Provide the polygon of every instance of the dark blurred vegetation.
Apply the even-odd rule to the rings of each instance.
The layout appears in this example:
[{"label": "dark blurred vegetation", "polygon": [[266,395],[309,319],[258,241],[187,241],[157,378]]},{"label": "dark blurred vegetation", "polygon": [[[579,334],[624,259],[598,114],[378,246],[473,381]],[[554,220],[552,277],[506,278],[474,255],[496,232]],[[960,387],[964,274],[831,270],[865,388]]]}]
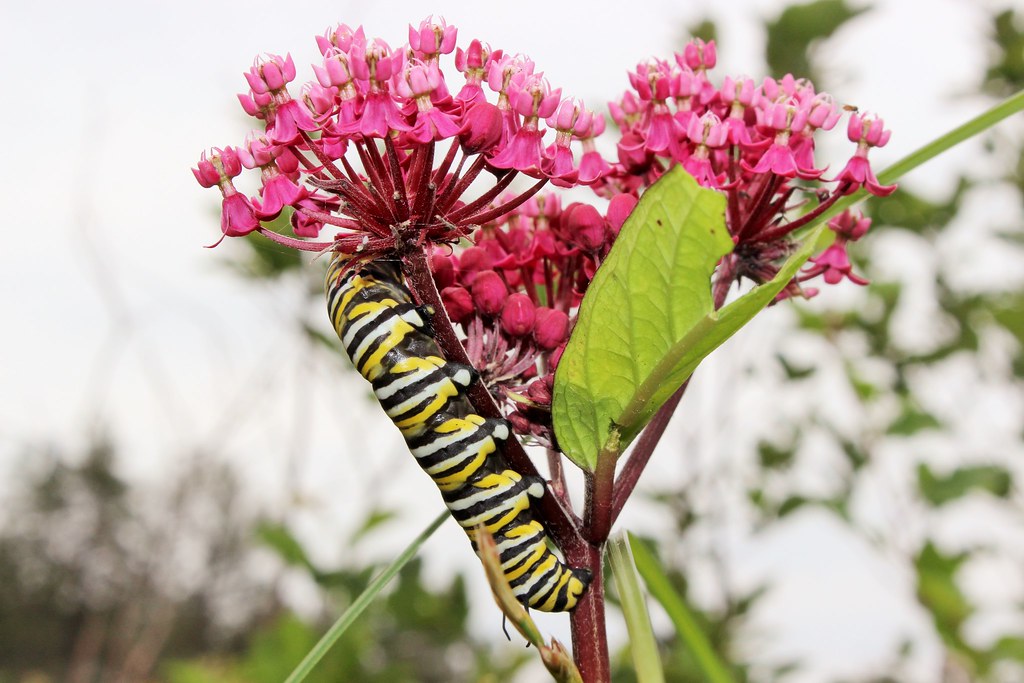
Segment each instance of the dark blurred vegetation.
[{"label": "dark blurred vegetation", "polygon": [[[244,512],[235,475],[211,454],[189,454],[177,478],[149,488],[130,486],[117,472],[122,453],[101,434],[81,453],[60,453],[41,448],[23,455],[31,463],[0,515],[0,683],[163,681],[170,683],[280,683],[336,617],[381,568],[373,563],[324,569],[314,565],[283,522]],[[972,561],[1002,552],[980,540],[969,547],[948,547],[933,535],[935,516],[981,497],[1017,526],[1024,522],[1021,488],[1005,453],[969,452],[953,468],[934,466],[923,457],[922,435],[949,436],[953,426],[930,412],[914,378],[952,359],[1016,394],[1024,381],[1024,292],[956,287],[943,259],[936,259],[934,298],[944,331],[928,349],[907,350],[894,326],[906,301],[906,283],[874,280],[863,303],[847,310],[797,304],[798,335],[819,339],[846,372],[849,391],[867,416],[856,431],[833,424],[815,400],[805,415],[767,436],[750,458],[753,475],[728,484],[745,492],[756,533],[765,533],[807,510],[826,511],[888,557],[896,557],[914,579],[918,604],[928,613],[946,655],[941,681],[1024,681],[1024,605],[1006,604],[1019,626],[983,643],[969,637],[967,624],[980,610],[961,585],[964,570]],[[504,681],[535,656],[516,645],[496,651],[468,633],[469,597],[459,576],[438,590],[425,587],[415,561],[337,644],[308,681]],[[723,583],[719,603],[709,608],[690,598],[687,562],[673,562],[681,553],[713,563],[726,562],[699,540],[717,515],[700,496],[701,480],[660,492],[652,498],[675,522],[675,538],[662,542],[660,553],[680,594],[686,597],[713,646],[730,665],[736,681],[783,681],[801,665],[796,661],[767,666],[739,644],[769,585],[743,592]],[[868,207],[876,222],[860,253],[862,271],[870,277],[873,246],[892,233],[912,234],[923,257],[935,253],[945,231],[978,184],[1005,184],[1024,200],[1024,159],[1019,122],[988,134],[987,179],[964,177],[949,196],[935,201],[904,191]],[[831,35],[866,10],[838,0],[791,7],[767,22],[767,62],[774,76],[789,72],[812,76],[820,89],[828,89],[828,74],[818,72],[815,56]],[[854,500],[878,484],[877,460],[895,445],[916,459],[915,492],[899,523],[925,530],[918,539],[862,520]],[[988,70],[978,81],[978,90],[1002,97],[1024,87],[1024,16],[1008,9],[992,17]],[[319,619],[300,618],[277,599],[280,579],[290,571],[309,576],[324,598]],[[253,239],[248,259],[235,265],[250,278],[289,277],[301,266],[298,257]],[[781,376],[786,391],[811,386],[820,369],[792,353],[779,351],[777,367],[753,371],[756,377]],[[833,485],[829,493],[805,489],[795,474],[820,449],[823,438],[834,446]],[[703,678],[684,642],[672,635],[661,642],[668,681],[697,683]],[[892,662],[845,683],[909,682],[902,665],[919,644],[909,640],[894,649]],[[1024,271],[1024,227],[1010,220],[988,231]],[[375,510],[351,542],[362,543],[391,517]],[[627,652],[615,656],[615,681],[634,681]],[[719,32],[708,20],[692,31],[708,39]],[[334,350],[333,341],[303,324],[312,339]],[[993,343],[1014,349],[1008,359],[990,351]],[[1019,450],[1024,430],[1005,451]],[[1012,558],[1024,575],[1024,554]]]}]

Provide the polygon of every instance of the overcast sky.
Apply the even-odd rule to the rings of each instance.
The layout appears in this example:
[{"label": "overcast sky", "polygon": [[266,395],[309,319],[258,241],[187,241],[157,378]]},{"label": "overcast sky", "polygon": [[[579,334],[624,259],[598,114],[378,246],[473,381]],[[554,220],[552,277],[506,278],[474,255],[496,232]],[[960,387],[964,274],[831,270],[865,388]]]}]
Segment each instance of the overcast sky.
[{"label": "overcast sky", "polygon": [[[341,20],[398,45],[406,40],[406,25],[432,11],[458,26],[462,46],[475,36],[501,49],[529,54],[554,84],[598,107],[626,88],[625,71],[649,54],[666,56],[679,47],[683,27],[708,15],[720,23],[720,67],[714,72],[763,76],[761,19],[777,14],[779,2],[486,3],[444,2],[202,2],[188,0],[169,3],[108,2],[7,3],[0,21],[0,44],[5,64],[5,157],[0,180],[10,235],[0,252],[0,318],[6,324],[0,347],[0,467],[12,467],[21,445],[42,439],[73,446],[96,420],[109,424],[130,457],[124,474],[152,480],[172,466],[167,454],[213,440],[246,467],[247,477],[277,505],[283,505],[281,452],[302,451],[302,489],[316,513],[295,522],[312,536],[357,504],[366,504],[365,484],[386,472],[392,485],[382,498],[401,509],[412,490],[420,508],[409,519],[429,519],[437,501],[394,433],[382,442],[354,424],[383,424],[374,404],[350,399],[366,390],[338,365],[329,381],[312,376],[288,327],[300,284],[243,282],[223,266],[230,244],[213,251],[201,248],[217,240],[216,193],[197,186],[189,170],[204,147],[240,144],[248,128],[234,96],[246,88],[241,75],[258,52],[293,53],[303,82],[316,53],[313,36]],[[835,68],[831,90],[838,100],[880,113],[894,132],[889,146],[874,156],[879,168],[985,108],[987,101],[971,94],[982,71],[986,16],[973,1],[887,0],[843,29],[823,55],[823,65]],[[922,615],[876,584],[872,603],[852,590],[827,605],[784,592],[771,603],[796,611],[793,630],[773,635],[776,656],[794,653],[810,659],[809,682],[825,673],[857,672],[883,657],[900,628],[927,630]],[[973,161],[970,145],[905,179],[915,189],[936,195],[950,188],[955,171]],[[849,543],[837,545],[826,567],[808,567],[806,578],[849,570],[851,585],[872,585],[885,569],[851,561],[859,549]],[[803,537],[799,528],[763,548],[747,548],[761,570],[792,554]],[[333,493],[349,475],[354,461],[369,472],[339,500]],[[433,542],[436,547],[465,542],[449,524]],[[879,630],[869,618],[880,609],[892,609],[892,628]],[[434,572],[472,563],[435,553]],[[922,672],[935,671],[935,648],[919,656]],[[350,447],[351,461],[333,458],[339,438]],[[319,546],[312,554],[337,561],[337,552]],[[807,640],[835,642],[835,648],[805,647]],[[635,524],[658,527],[638,510]],[[382,555],[405,543],[400,533]],[[843,614],[842,627],[825,613]]]}]

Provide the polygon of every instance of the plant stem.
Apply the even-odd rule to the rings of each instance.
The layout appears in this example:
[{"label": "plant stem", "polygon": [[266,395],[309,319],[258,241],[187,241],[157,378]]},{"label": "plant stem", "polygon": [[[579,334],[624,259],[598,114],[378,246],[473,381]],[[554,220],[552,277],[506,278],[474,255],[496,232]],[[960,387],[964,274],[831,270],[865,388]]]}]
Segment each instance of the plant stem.
[{"label": "plant stem", "polygon": [[583,534],[589,543],[603,545],[609,535],[612,522],[613,490],[616,463],[619,455],[616,438],[614,447],[606,447],[603,452],[597,459],[597,467],[593,474],[586,473]]},{"label": "plant stem", "polygon": [[564,548],[566,559],[571,566],[588,568],[592,574],[591,584],[570,615],[570,620],[574,659],[585,683],[610,683],[610,667],[605,620],[605,605],[602,567],[604,544],[596,545],[582,542]]},{"label": "plant stem", "polygon": [[638,439],[615,482],[610,510],[610,525],[614,524],[626,501],[632,493],[655,448],[662,437],[689,384],[689,378],[683,384],[657,412]]}]

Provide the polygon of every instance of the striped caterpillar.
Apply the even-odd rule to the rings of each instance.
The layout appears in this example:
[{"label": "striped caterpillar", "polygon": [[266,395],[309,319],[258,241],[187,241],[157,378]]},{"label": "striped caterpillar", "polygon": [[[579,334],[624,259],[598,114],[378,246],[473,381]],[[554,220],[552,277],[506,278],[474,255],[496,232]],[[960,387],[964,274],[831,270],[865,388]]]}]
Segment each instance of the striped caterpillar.
[{"label": "striped caterpillar", "polygon": [[526,606],[549,613],[572,610],[592,579],[589,570],[568,567],[549,548],[546,528],[532,516],[530,498],[543,496],[545,487],[541,478],[523,476],[508,467],[497,445],[512,436],[509,424],[504,419],[488,419],[475,414],[463,394],[479,376],[471,367],[445,360],[431,334],[428,311],[415,305],[396,264],[376,262],[354,267],[345,255],[336,255],[328,270],[325,283],[329,317],[356,370],[370,383],[379,402],[401,433],[418,463],[435,482],[449,511],[467,534],[476,551],[476,527],[483,523],[496,542],[503,572],[518,600]]}]

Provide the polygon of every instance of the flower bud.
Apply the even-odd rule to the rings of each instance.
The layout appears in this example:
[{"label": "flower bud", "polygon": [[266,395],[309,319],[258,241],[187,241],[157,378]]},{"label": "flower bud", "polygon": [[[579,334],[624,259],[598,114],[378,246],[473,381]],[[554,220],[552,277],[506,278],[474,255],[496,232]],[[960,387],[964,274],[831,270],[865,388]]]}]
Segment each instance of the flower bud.
[{"label": "flower bud", "polygon": [[494,260],[490,253],[483,247],[476,246],[465,249],[459,256],[459,272],[462,277],[463,284],[471,285],[476,276],[480,271],[489,270],[493,267]]},{"label": "flower bud", "polygon": [[248,94],[238,94],[237,97],[245,112],[251,116],[262,119],[264,118],[264,114],[263,110],[269,106],[273,98],[269,93],[257,93],[252,91]]},{"label": "flower bud", "polygon": [[512,426],[514,431],[520,434],[529,434],[531,425],[529,419],[523,414],[516,412],[512,412],[506,418]]},{"label": "flower bud", "polygon": [[622,226],[638,202],[638,198],[630,194],[619,194],[612,198],[609,204],[606,215],[609,228],[612,233],[617,236]]},{"label": "flower bud", "polygon": [[455,264],[452,257],[446,255],[435,251],[431,256],[431,269],[436,285],[440,289],[444,289],[455,284],[456,278]]},{"label": "flower bud", "polygon": [[543,405],[550,405],[552,399],[551,384],[548,380],[550,375],[538,379],[531,383],[527,389],[526,393],[528,397],[536,403]]},{"label": "flower bud", "polygon": [[569,320],[567,315],[563,312],[546,307],[539,307],[536,311],[536,316],[533,334],[534,339],[538,346],[545,350],[553,350],[567,339],[569,331]]},{"label": "flower bud", "polygon": [[683,58],[680,63],[694,70],[713,68],[717,61],[717,55],[715,42],[713,40],[706,43],[702,40],[698,38],[693,40],[684,47]]},{"label": "flower bud", "polygon": [[497,106],[487,102],[477,102],[468,109],[464,118],[465,122],[459,133],[459,139],[465,154],[474,154],[491,150],[500,142],[502,133],[502,115]]},{"label": "flower bud", "polygon": [[472,297],[469,291],[460,286],[451,286],[444,288],[441,292],[441,298],[450,319],[454,322],[459,323],[463,323],[469,320],[472,316],[475,310]]},{"label": "flower bud", "polygon": [[495,316],[501,312],[508,297],[508,291],[504,282],[498,274],[492,270],[486,270],[477,274],[471,286],[472,300],[480,312],[488,316]]},{"label": "flower bud", "polygon": [[552,351],[548,359],[548,365],[552,373],[552,379],[553,377],[553,372],[556,370],[567,344],[564,342],[554,350]]},{"label": "flower bud", "polygon": [[563,213],[562,218],[566,225],[567,233],[571,242],[584,250],[591,253],[599,251],[603,245],[606,237],[605,226],[605,221],[596,208],[588,204],[572,203]]},{"label": "flower bud", "polygon": [[[207,159],[207,153],[204,151],[201,156],[196,168],[191,169],[196,179],[202,187],[207,188],[213,187],[219,183],[221,176],[220,172],[213,162],[213,157]],[[215,150],[214,155],[217,155]]]},{"label": "flower bud", "polygon": [[501,314],[501,326],[506,333],[514,337],[521,337],[531,334],[535,321],[535,307],[527,294],[517,292],[511,294],[506,301]]}]

